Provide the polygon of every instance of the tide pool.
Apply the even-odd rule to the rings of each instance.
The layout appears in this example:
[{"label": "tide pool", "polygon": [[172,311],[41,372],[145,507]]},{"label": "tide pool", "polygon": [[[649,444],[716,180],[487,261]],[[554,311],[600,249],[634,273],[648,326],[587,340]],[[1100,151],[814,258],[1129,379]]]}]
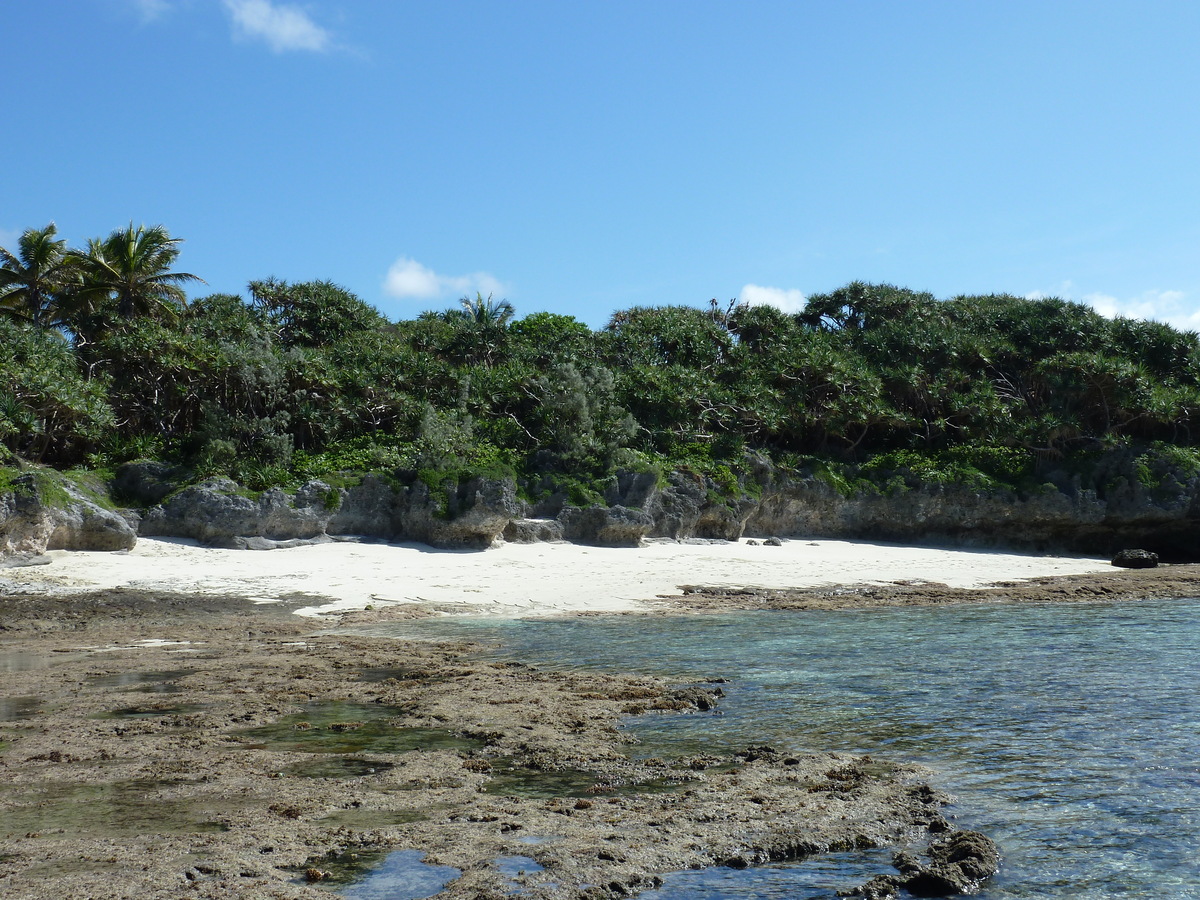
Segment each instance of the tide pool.
[{"label": "tide pool", "polygon": [[[687,681],[727,678],[720,713],[640,717],[627,725],[640,742],[632,751],[652,757],[768,743],[782,750],[844,750],[923,763],[935,771],[929,781],[959,798],[946,814],[997,839],[1004,854],[1001,872],[979,896],[983,898],[1200,898],[1200,600],[1149,601],[1116,604],[986,605],[843,611],[767,612],[656,618],[620,617],[559,620],[443,620],[420,623],[420,632],[495,642],[500,656],[542,666],[647,672]],[[887,854],[852,854],[770,869],[679,873],[646,897],[661,900],[829,896],[887,868]]]}]

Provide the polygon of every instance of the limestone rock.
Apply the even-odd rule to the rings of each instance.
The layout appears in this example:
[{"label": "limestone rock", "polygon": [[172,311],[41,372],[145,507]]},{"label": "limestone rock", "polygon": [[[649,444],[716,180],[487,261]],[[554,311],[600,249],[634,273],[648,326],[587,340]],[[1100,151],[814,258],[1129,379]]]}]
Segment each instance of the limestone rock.
[{"label": "limestone rock", "polygon": [[191,538],[210,546],[231,548],[236,546],[235,537],[260,535],[261,510],[259,502],[241,493],[239,485],[230,479],[215,477],[184,489],[173,495],[166,504],[154,508],[143,518],[140,528],[141,534],[148,536],[162,536]]},{"label": "limestone rock", "polygon": [[0,494],[0,552],[7,556],[39,554],[45,551],[53,526],[49,511],[41,501],[33,475],[23,475],[13,480],[13,489]]},{"label": "limestone rock", "polygon": [[605,546],[620,546],[637,547],[654,526],[654,518],[643,510],[616,506],[612,507],[565,508],[559,517],[565,539],[572,542]]},{"label": "limestone rock", "polygon": [[519,514],[514,485],[510,480],[476,478],[462,484],[452,484],[443,488],[436,496],[424,482],[416,481],[397,496],[397,523],[399,532],[409,539],[421,541],[436,547],[459,549],[486,549],[499,539],[508,523]]},{"label": "limestone rock", "polygon": [[[136,533],[123,516],[103,506],[70,480],[46,469],[36,474],[31,472],[13,478],[11,490],[0,493],[0,556],[31,562],[47,550],[119,551],[131,549],[136,544]],[[54,494],[54,501],[47,501],[46,493]]]},{"label": "limestone rock", "polygon": [[173,466],[158,461],[139,460],[122,465],[118,468],[112,484],[113,492],[121,501],[144,508],[159,504],[178,488],[182,474]]},{"label": "limestone rock", "polygon": [[563,541],[563,525],[555,519],[535,518],[519,518],[511,521],[506,525],[503,534],[504,540],[513,543],[531,543]]},{"label": "limestone rock", "polygon": [[512,482],[479,478],[436,494],[420,481],[396,488],[378,476],[366,476],[358,487],[338,490],[321,481],[311,481],[292,494],[275,487],[254,498],[229,479],[213,478],[176,492],[165,504],[150,509],[141,522],[143,535],[189,537],[211,546],[262,549],[320,541],[331,535],[359,535],[398,540],[418,540],[438,547],[484,549],[498,539],[508,522],[519,513]]}]

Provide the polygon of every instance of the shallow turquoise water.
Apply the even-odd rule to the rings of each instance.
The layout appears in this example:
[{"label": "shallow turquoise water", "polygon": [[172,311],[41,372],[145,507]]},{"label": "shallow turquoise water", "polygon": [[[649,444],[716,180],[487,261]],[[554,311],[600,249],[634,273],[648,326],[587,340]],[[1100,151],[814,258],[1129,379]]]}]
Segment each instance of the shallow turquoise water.
[{"label": "shallow turquoise water", "polygon": [[[996,838],[1005,853],[1001,872],[980,896],[989,900],[1039,897],[1200,898],[1200,599],[1113,604],[968,606],[825,612],[779,612],[661,618],[614,617],[553,621],[438,621],[421,628],[499,642],[502,654],[535,664],[656,673],[687,680],[729,678],[719,715],[644,717],[630,724],[647,756],[768,743],[782,749],[841,749],[922,762],[936,770],[933,782],[960,798],[948,813]],[[680,873],[647,898],[756,898],[828,896],[833,888],[852,886],[888,867],[878,854],[844,854],[832,859],[781,868]]]}]

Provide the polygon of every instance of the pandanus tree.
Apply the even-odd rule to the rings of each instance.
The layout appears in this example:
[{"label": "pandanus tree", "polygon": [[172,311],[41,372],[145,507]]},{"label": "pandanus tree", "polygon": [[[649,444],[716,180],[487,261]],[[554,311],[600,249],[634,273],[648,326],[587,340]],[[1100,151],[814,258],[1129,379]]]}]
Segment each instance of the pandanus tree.
[{"label": "pandanus tree", "polygon": [[82,284],[76,295],[73,314],[83,331],[95,330],[104,331],[118,323],[126,323],[140,316],[172,322],[186,306],[186,295],[181,285],[191,282],[203,282],[197,275],[171,270],[180,252],[181,239],[171,237],[162,225],[134,227],[131,222],[127,228],[114,230],[107,238],[90,240],[86,252],[77,257],[82,276]]},{"label": "pandanus tree", "polygon": [[20,236],[15,254],[0,246],[0,311],[14,319],[40,326],[52,327],[61,324],[63,310],[60,302],[76,277],[79,269],[77,261],[67,249],[65,240],[56,238],[57,230],[54,222],[41,229],[28,229]]}]

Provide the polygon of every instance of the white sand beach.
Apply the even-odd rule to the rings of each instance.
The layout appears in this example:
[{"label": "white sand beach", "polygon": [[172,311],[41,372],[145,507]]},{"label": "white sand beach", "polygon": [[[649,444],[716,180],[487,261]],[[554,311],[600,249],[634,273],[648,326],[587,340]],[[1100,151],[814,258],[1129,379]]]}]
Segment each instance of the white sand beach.
[{"label": "white sand beach", "polygon": [[423,545],[340,542],[266,551],[211,549],[183,540],[141,539],[132,551],[115,553],[52,551],[50,565],[0,570],[0,590],[5,592],[127,588],[213,594],[240,594],[264,603],[301,592],[313,600],[299,612],[313,615],[374,605],[419,603],[439,612],[524,617],[570,613],[636,611],[657,595],[677,593],[679,585],[752,586],[773,588],[925,581],[967,588],[1008,580],[1113,571],[1107,560],[826,540],[791,540],[778,547],[733,543],[687,544],[654,540],[639,548],[604,548],[565,544],[504,544],[482,552],[441,551]]}]

